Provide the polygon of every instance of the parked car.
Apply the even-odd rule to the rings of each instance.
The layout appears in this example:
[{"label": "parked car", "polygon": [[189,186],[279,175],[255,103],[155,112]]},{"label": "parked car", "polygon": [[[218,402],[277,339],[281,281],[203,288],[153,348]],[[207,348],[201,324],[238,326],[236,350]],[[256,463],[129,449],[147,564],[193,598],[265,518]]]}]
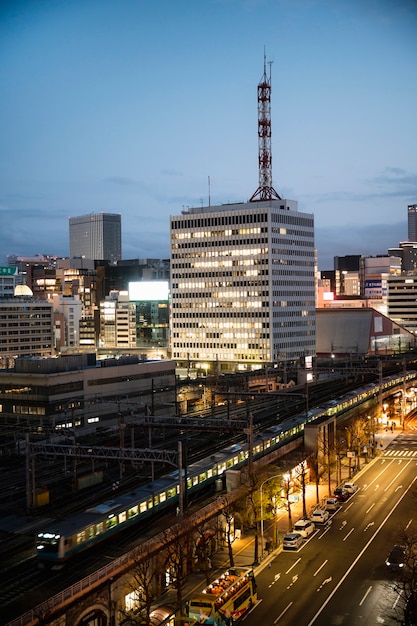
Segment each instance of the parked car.
[{"label": "parked car", "polygon": [[293,527],[294,532],[298,532],[299,533],[305,538],[309,536],[314,532],[315,528],[314,524],[311,520],[305,519],[299,519],[294,525],[294,529]]},{"label": "parked car", "polygon": [[314,510],[310,517],[310,519],[314,522],[322,523],[326,522],[329,518],[330,515],[328,510],[321,509],[317,509],[315,510]]},{"label": "parked car", "polygon": [[348,499],[350,495],[348,491],[344,488],[336,488],[334,491],[334,496],[339,502],[343,502],[347,500]]},{"label": "parked car", "polygon": [[392,569],[399,569],[405,567],[406,555],[406,547],[403,545],[394,545],[390,553],[385,562],[388,567]]},{"label": "parked car", "polygon": [[356,483],[352,482],[348,482],[344,483],[343,488],[350,494],[354,494],[357,490],[358,492],[359,487]]},{"label": "parked car", "polygon": [[334,497],[329,497],[331,498],[326,498],[324,504],[324,508],[327,510],[337,510],[339,507],[339,501]]},{"label": "parked car", "polygon": [[301,534],[297,532],[289,532],[284,536],[283,541],[283,549],[298,549],[302,543],[303,542],[303,538]]}]

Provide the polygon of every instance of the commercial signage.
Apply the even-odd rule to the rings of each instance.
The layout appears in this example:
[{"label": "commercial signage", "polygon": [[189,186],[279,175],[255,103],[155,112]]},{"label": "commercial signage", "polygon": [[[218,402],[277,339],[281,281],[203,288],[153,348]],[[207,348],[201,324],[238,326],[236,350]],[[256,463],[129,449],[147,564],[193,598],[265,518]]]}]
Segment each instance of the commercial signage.
[{"label": "commercial signage", "polygon": [[17,267],[13,266],[0,266],[0,276],[13,276],[17,274],[18,272]]},{"label": "commercial signage", "polygon": [[169,297],[169,285],[168,281],[161,281],[155,280],[153,281],[141,281],[129,282],[128,291],[129,289],[129,300],[138,302],[149,301],[168,301]]}]

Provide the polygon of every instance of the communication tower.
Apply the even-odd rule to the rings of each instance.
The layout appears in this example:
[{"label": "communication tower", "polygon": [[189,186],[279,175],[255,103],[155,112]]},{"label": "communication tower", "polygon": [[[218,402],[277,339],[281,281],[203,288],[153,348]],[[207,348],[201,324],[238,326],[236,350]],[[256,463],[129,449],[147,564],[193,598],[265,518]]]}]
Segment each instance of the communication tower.
[{"label": "communication tower", "polygon": [[259,186],[249,200],[251,202],[263,201],[281,198],[272,186],[272,162],[271,139],[271,69],[272,61],[269,62],[269,77],[267,76],[266,63],[266,57],[264,53],[264,72],[258,87],[258,153],[259,175]]}]

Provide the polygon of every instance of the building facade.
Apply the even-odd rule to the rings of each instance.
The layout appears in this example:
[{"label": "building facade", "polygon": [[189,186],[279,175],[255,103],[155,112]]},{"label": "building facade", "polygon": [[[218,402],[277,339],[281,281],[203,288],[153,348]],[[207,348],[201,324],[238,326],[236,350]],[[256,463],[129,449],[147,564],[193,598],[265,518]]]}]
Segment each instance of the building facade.
[{"label": "building facade", "polygon": [[417,204],[408,205],[408,242],[417,242]]},{"label": "building facade", "polygon": [[191,209],[171,218],[171,336],[172,358],[183,366],[230,371],[260,368],[280,361],[297,360],[302,356],[315,354],[315,272],[314,215],[298,212],[297,201],[280,199]]},{"label": "building facade", "polygon": [[121,259],[121,214],[100,213],[98,214],[89,214],[77,217],[69,217],[69,239],[70,257],[83,257],[94,260],[107,260],[114,264]]},{"label": "building facade", "polygon": [[129,302],[128,292],[112,292],[100,304],[100,325],[99,348],[122,349],[136,348],[136,306],[134,302]]},{"label": "building facade", "polygon": [[44,357],[53,355],[53,307],[51,303],[28,296],[18,296],[11,298],[0,298],[0,367],[9,367],[16,357],[31,356]]},{"label": "building facade", "polygon": [[133,414],[168,414],[175,411],[175,363],[171,361],[142,361],[134,355],[97,361],[95,354],[73,354],[50,359],[28,358],[17,359],[13,369],[0,370],[0,423],[4,425],[26,427],[38,430],[59,430],[65,428],[96,428],[104,423],[117,422],[121,416],[129,416]]},{"label": "building facade", "polygon": [[392,320],[401,325],[415,335],[417,334],[417,274],[406,273],[399,276],[389,276],[387,281],[388,289],[388,315]]}]

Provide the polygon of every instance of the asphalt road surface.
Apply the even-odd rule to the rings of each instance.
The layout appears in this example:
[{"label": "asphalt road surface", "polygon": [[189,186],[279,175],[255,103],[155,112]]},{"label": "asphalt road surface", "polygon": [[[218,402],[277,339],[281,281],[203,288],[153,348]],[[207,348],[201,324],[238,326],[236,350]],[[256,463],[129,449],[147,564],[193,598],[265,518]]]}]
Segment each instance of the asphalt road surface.
[{"label": "asphalt road surface", "polygon": [[379,458],[365,466],[354,478],[360,489],[333,514],[328,523],[317,525],[315,533],[296,551],[283,551],[272,562],[271,567],[263,570],[258,576],[258,593],[260,600],[244,621],[245,625],[260,624],[264,626],[333,626],[380,625],[391,626],[402,623],[405,596],[400,573],[387,567],[385,561],[394,544],[402,542],[406,533],[417,532],[417,431],[408,430],[397,437]]}]

